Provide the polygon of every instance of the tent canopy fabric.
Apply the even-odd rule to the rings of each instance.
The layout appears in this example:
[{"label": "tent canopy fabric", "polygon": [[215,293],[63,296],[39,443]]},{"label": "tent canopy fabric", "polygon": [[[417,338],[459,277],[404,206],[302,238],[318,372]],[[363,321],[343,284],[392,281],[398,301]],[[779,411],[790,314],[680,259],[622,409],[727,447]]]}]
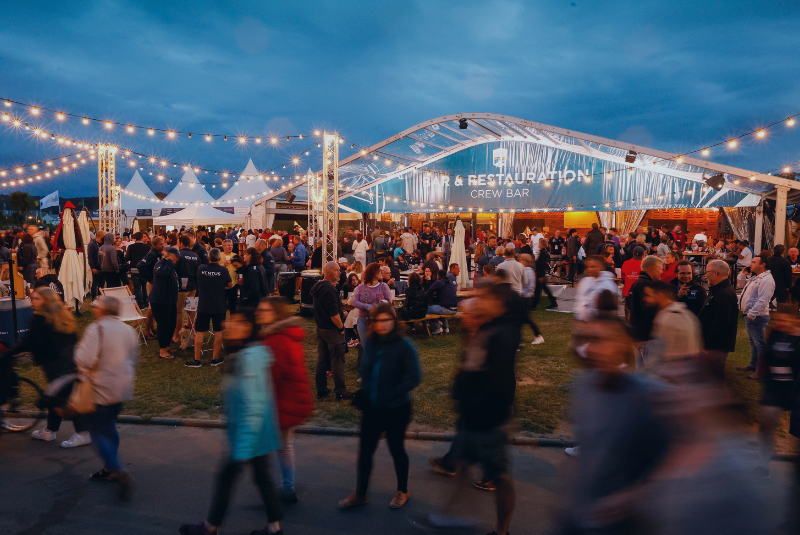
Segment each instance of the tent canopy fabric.
[{"label": "tent canopy fabric", "polygon": [[150,209],[160,208],[164,205],[157,201],[158,199],[142,178],[137,170],[126,187],[122,190],[123,194],[120,197],[120,206],[121,210]]},{"label": "tent canopy fabric", "polygon": [[[251,158],[246,167],[234,184],[228,188],[225,192],[217,201],[225,206],[244,207],[250,207],[254,201],[264,195],[268,188],[265,181],[259,178],[259,174]],[[249,200],[243,197],[251,197]]]},{"label": "tent canopy fabric", "polygon": [[165,198],[161,204],[157,207],[165,207],[177,205],[181,203],[190,203],[199,202],[210,203],[216,201],[208,192],[199,181],[193,170],[190,167],[184,174],[181,180]]},{"label": "tent canopy fabric", "polygon": [[465,229],[462,221],[458,219],[455,225],[455,230],[450,262],[459,264],[460,271],[457,280],[458,287],[466,287],[469,279],[468,264],[467,264],[465,244]]},{"label": "tent canopy fabric", "polygon": [[243,224],[245,219],[243,215],[230,214],[208,205],[193,205],[172,214],[153,218],[153,225],[183,226],[216,225],[239,224]]}]

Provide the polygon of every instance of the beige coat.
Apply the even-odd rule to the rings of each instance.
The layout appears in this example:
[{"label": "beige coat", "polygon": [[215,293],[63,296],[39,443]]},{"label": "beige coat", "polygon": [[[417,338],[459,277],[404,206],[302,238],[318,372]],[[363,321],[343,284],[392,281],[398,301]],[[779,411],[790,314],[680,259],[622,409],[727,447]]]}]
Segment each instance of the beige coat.
[{"label": "beige coat", "polygon": [[137,335],[133,328],[112,316],[106,316],[99,319],[88,327],[74,351],[74,359],[77,366],[93,371],[93,384],[95,392],[95,402],[99,405],[111,405],[132,399],[136,365],[137,367],[139,356],[139,347]]},{"label": "beige coat", "polygon": [[674,302],[656,314],[653,324],[652,337],[660,342],[661,360],[665,362],[698,355],[702,349],[702,333],[699,321],[695,315],[688,309],[684,303]]}]

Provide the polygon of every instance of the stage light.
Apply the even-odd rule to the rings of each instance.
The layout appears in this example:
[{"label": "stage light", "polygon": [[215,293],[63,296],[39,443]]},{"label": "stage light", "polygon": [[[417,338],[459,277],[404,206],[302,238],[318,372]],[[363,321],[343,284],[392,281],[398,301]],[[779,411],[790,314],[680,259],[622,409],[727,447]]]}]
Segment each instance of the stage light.
[{"label": "stage light", "polygon": [[636,159],[637,153],[631,150],[629,150],[629,151],[625,158],[625,162],[628,163],[634,163]]},{"label": "stage light", "polygon": [[459,128],[462,129],[468,129],[468,124],[467,120],[462,118],[463,119],[459,119]]}]

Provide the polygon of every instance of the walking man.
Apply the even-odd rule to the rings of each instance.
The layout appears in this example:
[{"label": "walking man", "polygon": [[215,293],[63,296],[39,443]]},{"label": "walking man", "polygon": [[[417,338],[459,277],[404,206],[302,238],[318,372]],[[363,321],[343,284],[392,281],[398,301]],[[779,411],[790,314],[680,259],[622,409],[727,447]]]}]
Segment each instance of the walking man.
[{"label": "walking man", "polygon": [[221,253],[219,249],[213,247],[208,256],[209,263],[199,267],[197,273],[197,287],[198,303],[195,327],[194,359],[189,361],[185,365],[192,368],[201,368],[201,359],[204,338],[210,327],[213,329],[213,348],[211,366],[217,366],[223,363],[219,356],[223,341],[222,334],[226,313],[226,290],[234,285],[227,269],[220,265]]}]

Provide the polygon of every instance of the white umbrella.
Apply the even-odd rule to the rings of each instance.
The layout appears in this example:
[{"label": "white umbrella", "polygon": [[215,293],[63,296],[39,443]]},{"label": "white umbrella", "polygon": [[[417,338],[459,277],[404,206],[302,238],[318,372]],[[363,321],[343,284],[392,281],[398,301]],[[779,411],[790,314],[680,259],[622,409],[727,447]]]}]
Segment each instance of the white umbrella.
[{"label": "white umbrella", "polygon": [[83,297],[83,270],[76,249],[76,238],[74,228],[73,210],[69,209],[64,209],[62,217],[62,226],[61,233],[65,248],[58,277],[63,286],[65,302],[70,306],[75,305],[75,300],[82,301]]},{"label": "white umbrella", "polygon": [[84,284],[85,283],[81,300],[91,291],[93,280],[93,275],[89,266],[88,259],[88,253],[87,248],[92,239],[90,231],[89,216],[89,212],[84,208],[81,212],[78,218],[78,222],[81,235],[81,239],[83,244]]},{"label": "white umbrella", "polygon": [[457,286],[463,288],[467,286],[467,282],[469,279],[469,274],[467,268],[465,245],[465,230],[463,224],[460,219],[456,221],[454,240],[451,252],[451,257],[450,262],[459,264],[460,270],[457,280]]}]

